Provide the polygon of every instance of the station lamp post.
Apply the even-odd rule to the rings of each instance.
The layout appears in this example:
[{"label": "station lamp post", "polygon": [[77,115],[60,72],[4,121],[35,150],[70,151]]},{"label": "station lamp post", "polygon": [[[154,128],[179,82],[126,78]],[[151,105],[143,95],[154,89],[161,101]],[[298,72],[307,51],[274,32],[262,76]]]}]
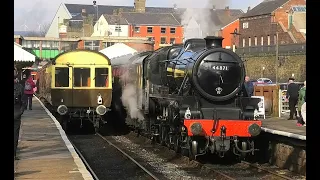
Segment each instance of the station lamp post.
[{"label": "station lamp post", "polygon": [[238,29],[236,28],[235,28],[233,33],[230,33],[232,36],[233,34],[232,47],[234,53],[236,50],[236,44],[237,36],[240,36],[242,34],[238,33]]},{"label": "station lamp post", "polygon": [[98,22],[98,5],[96,4],[96,0],[93,1],[93,6],[95,7],[96,11],[96,22]]}]

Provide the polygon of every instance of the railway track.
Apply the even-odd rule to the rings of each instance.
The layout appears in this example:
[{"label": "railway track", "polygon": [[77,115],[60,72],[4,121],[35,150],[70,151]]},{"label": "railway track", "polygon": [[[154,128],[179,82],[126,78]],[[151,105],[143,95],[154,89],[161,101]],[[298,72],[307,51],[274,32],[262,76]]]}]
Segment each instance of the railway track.
[{"label": "railway track", "polygon": [[123,151],[118,147],[99,134],[92,134],[90,135],[69,135],[68,137],[71,141],[77,152],[85,164],[87,168],[91,173],[95,180],[113,179],[134,180],[160,180],[157,175],[151,172],[136,160],[132,157]]},{"label": "railway track", "polygon": [[224,164],[201,160],[195,161],[191,161],[186,157],[177,154],[173,151],[163,146],[151,144],[150,140],[144,137],[138,137],[132,132],[126,135],[115,136],[111,135],[94,134],[88,135],[69,135],[69,138],[84,161],[88,169],[96,179],[139,179],[155,179],[159,180],[174,179],[192,179],[196,180],[205,179],[228,180],[270,180],[295,180],[306,179],[302,177],[293,175],[289,172],[276,168],[270,169],[244,161],[233,164]]},{"label": "railway track", "polygon": [[[149,138],[142,136],[137,137],[137,134],[132,132],[115,136],[111,134],[104,135],[100,134],[88,134],[88,128],[83,135],[79,135],[77,131],[68,136],[75,149],[86,166],[91,173],[95,180],[112,179],[137,180],[144,179],[148,180],[185,179],[203,180],[207,179],[226,180],[255,180],[259,179],[284,180],[302,180],[306,177],[294,174],[286,170],[281,170],[275,167],[266,167],[244,161],[240,163],[226,165],[206,160],[189,161],[189,158],[177,154],[173,151],[165,147],[158,144],[152,144]],[[110,132],[109,128],[106,132]]]},{"label": "railway track", "polygon": [[[159,145],[153,146],[150,145],[151,141],[144,137],[137,137],[135,133],[131,133],[122,137],[115,137],[123,148],[127,147],[127,151],[130,151],[134,153],[138,153],[142,150],[152,152],[156,154],[165,161],[171,161],[177,165],[184,169],[192,176],[205,178],[210,177],[215,179],[246,180],[270,179],[275,180],[301,180],[305,179],[305,176],[298,175],[287,170],[279,169],[278,167],[272,166],[265,164],[261,165],[248,162],[245,161],[229,163],[222,163],[221,160],[214,160],[209,157],[201,157],[196,161],[189,161],[189,158],[182,156],[172,161],[177,155],[174,151],[167,148]],[[135,145],[132,144],[136,144],[135,148],[129,148]]]}]

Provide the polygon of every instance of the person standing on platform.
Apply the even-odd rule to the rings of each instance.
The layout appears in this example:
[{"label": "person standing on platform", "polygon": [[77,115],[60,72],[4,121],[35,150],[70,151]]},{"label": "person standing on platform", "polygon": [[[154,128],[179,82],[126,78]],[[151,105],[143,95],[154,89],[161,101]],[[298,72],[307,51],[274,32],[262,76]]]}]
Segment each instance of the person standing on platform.
[{"label": "person standing on platform", "polygon": [[286,96],[286,97],[289,101],[289,105],[290,115],[288,120],[293,120],[293,116],[295,115],[297,119],[297,115],[296,106],[298,101],[299,89],[299,85],[295,83],[294,82],[294,78],[289,78],[289,82],[287,91]]},{"label": "person standing on platform", "polygon": [[28,78],[25,82],[24,93],[26,97],[26,106],[25,108],[29,107],[29,110],[32,110],[32,100],[34,92],[35,84],[32,78],[31,73],[30,75],[29,73]]},{"label": "person standing on platform", "polygon": [[301,108],[301,112],[304,123],[304,126],[306,126],[306,92],[305,90],[304,101],[304,102]]},{"label": "person standing on platform", "polygon": [[302,126],[304,123],[303,118],[301,112],[302,105],[304,104],[304,99],[306,88],[306,81],[304,81],[304,85],[299,91],[298,107],[298,112],[299,116],[297,124],[298,126]]},{"label": "person standing on platform", "polygon": [[245,83],[244,84],[246,89],[248,93],[249,98],[250,97],[253,96],[254,92],[254,86],[252,82],[251,83],[250,78],[251,77],[247,76],[245,78]]},{"label": "person standing on platform", "polygon": [[14,65],[14,159],[16,159],[16,151],[18,143],[20,127],[21,123],[21,115],[23,114],[25,105],[24,106],[23,95],[23,90],[24,92],[22,85],[16,80],[17,78],[18,72],[16,67]]}]

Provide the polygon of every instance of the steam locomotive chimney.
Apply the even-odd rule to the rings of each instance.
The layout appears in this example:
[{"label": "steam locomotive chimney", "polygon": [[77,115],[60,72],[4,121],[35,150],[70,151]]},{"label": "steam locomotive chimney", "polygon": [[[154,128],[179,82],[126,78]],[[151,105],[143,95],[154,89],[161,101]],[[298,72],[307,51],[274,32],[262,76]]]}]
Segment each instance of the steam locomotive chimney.
[{"label": "steam locomotive chimney", "polygon": [[222,47],[222,42],[224,38],[216,36],[208,36],[205,38],[204,39],[206,43],[206,48],[210,49],[208,48],[218,47]]}]

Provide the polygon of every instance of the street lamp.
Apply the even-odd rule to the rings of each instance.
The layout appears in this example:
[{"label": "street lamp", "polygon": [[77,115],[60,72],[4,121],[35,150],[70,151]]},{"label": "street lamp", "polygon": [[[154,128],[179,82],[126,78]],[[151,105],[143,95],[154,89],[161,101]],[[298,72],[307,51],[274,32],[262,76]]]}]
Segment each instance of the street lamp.
[{"label": "street lamp", "polygon": [[96,9],[96,23],[98,20],[98,5],[97,5],[95,0],[93,1],[93,5]]},{"label": "street lamp", "polygon": [[[274,40],[276,40],[275,45],[276,45],[275,48],[276,53],[275,62],[275,72],[276,80],[276,84],[278,84],[278,72],[279,56],[279,39],[278,24],[279,24],[278,22],[274,22],[275,20],[275,15],[274,13],[271,15],[273,20],[271,22],[270,34],[272,34],[273,25],[275,24],[276,39]],[[282,7],[283,6],[279,7],[282,8]]]},{"label": "street lamp", "polygon": [[238,29],[236,28],[235,28],[233,33],[229,33],[232,35],[233,35],[233,44],[232,42],[233,46],[232,48],[234,53],[236,50],[235,42],[236,40],[237,35],[241,35],[242,34],[238,33]]}]

